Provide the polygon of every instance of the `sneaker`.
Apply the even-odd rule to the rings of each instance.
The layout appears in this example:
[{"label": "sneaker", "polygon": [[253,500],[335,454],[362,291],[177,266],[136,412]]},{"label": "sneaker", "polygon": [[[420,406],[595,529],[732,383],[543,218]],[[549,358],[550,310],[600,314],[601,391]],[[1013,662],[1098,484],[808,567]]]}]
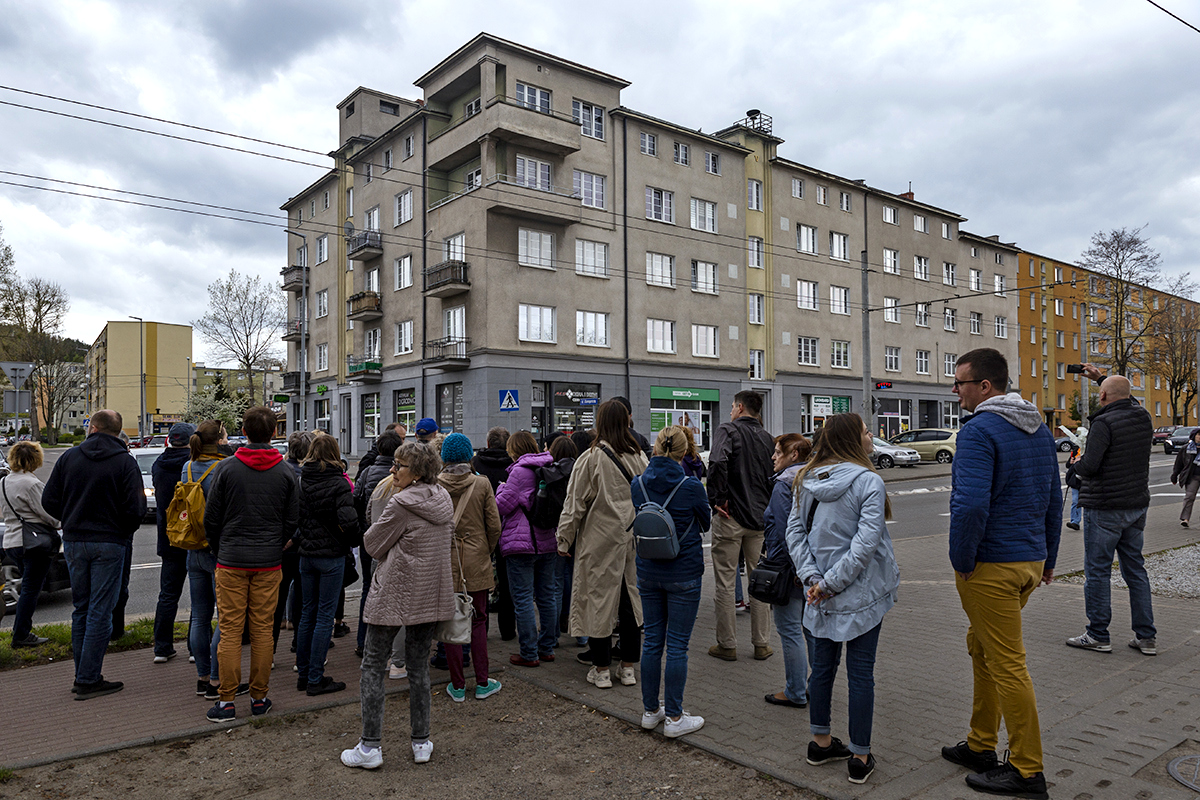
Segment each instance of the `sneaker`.
[{"label": "sneaker", "polygon": [[334,625],[332,636],[335,638],[342,638],[350,633],[350,627],[344,623],[338,623]]},{"label": "sneaker", "polygon": [[343,691],[346,687],[346,683],[333,680],[330,676],[326,675],[316,684],[310,683],[307,685],[306,692],[308,696],[317,696]]},{"label": "sneaker", "polygon": [[601,669],[593,666],[587,674],[586,678],[587,682],[594,685],[598,688],[605,689],[613,687],[610,671],[608,668]]},{"label": "sneaker", "polygon": [[388,678],[394,680],[406,679],[409,675],[405,666],[397,666],[389,661],[389,665]]},{"label": "sneaker", "polygon": [[1189,522],[1186,520],[1181,520],[1180,523],[1182,527],[1187,528],[1189,527]]},{"label": "sneaker", "polygon": [[382,765],[382,753],[381,748],[376,748],[365,750],[360,741],[354,748],[343,750],[341,754],[341,762],[348,767],[356,767],[366,769],[376,769]]},{"label": "sneaker", "polygon": [[771,657],[774,651],[770,646],[755,646],[753,658],[756,660],[765,660]]},{"label": "sneaker", "polygon": [[519,654],[510,654],[510,663],[517,666],[528,667],[532,668],[540,666],[540,660],[529,660],[524,658]]},{"label": "sneaker", "polygon": [[619,668],[618,673],[620,683],[625,686],[632,686],[637,684],[636,675],[632,666],[627,667],[623,666]]},{"label": "sneaker", "polygon": [[1106,641],[1102,642],[1093,638],[1087,631],[1081,635],[1076,637],[1071,637],[1066,640],[1066,645],[1070,647],[1095,651],[1100,652],[1111,652],[1111,643]]},{"label": "sneaker", "polygon": [[966,741],[960,741],[956,746],[942,746],[941,753],[943,758],[951,762],[968,768],[977,773],[986,772],[995,769],[998,765],[998,759],[995,751],[975,751],[970,749]]},{"label": "sneaker", "polygon": [[1129,647],[1139,650],[1143,655],[1152,656],[1157,655],[1156,642],[1154,638],[1143,639],[1134,637],[1129,643]]},{"label": "sneaker", "polygon": [[641,727],[646,730],[652,730],[665,720],[665,711],[664,707],[660,705],[656,711],[644,711],[641,720]]},{"label": "sneaker", "polygon": [[297,691],[307,691],[308,685],[308,681],[306,676],[298,676],[296,686]]},{"label": "sneaker", "polygon": [[208,680],[198,680],[197,682],[196,695],[200,697],[206,697],[207,694],[211,685]]},{"label": "sneaker", "polygon": [[123,686],[123,682],[117,681],[107,681],[102,678],[99,681],[89,684],[78,683],[75,700],[82,701],[118,692],[122,690]]},{"label": "sneaker", "polygon": [[17,639],[12,640],[11,647],[15,649],[20,648],[34,647],[42,645],[48,642],[48,638],[36,636],[32,634],[28,634],[24,639],[17,640]]},{"label": "sneaker", "polygon": [[235,708],[232,703],[224,707],[218,700],[208,711],[206,715],[208,720],[213,723],[218,723],[230,721],[235,719]]},{"label": "sneaker", "polygon": [[193,655],[189,655],[189,659],[188,660],[190,664],[194,664],[195,662],[195,656]]},{"label": "sneaker", "polygon": [[737,660],[737,653],[736,648],[727,648],[723,647],[718,644],[711,647],[707,653],[711,656],[723,660],[732,662]]},{"label": "sneaker", "polygon": [[175,657],[178,654],[173,650],[165,654],[155,654],[153,658],[153,664],[164,664]]},{"label": "sneaker", "polygon": [[1076,530],[1076,531],[1080,530],[1080,525],[1077,523],[1067,521],[1066,527],[1072,530]]},{"label": "sneaker", "polygon": [[266,714],[272,706],[272,701],[268,698],[264,698],[259,700],[252,700],[251,705],[252,716],[261,716]]},{"label": "sneaker", "polygon": [[250,690],[250,686],[249,683],[240,683],[235,691],[235,696],[240,696],[248,694]]},{"label": "sneaker", "polygon": [[495,679],[489,678],[487,684],[483,685],[477,685],[475,689],[475,698],[478,700],[483,700],[499,692],[502,687],[502,683]]},{"label": "sneaker", "polygon": [[1021,776],[1017,770],[1008,763],[1004,763],[996,768],[985,773],[966,775],[966,782],[969,787],[976,791],[992,794],[1000,794],[1036,800],[1048,800],[1049,796],[1044,774],[1040,772],[1027,778]]},{"label": "sneaker", "polygon": [[677,720],[665,719],[664,734],[667,738],[676,738],[696,731],[703,727],[704,723],[704,719],[700,716],[696,716],[683,712]]},{"label": "sneaker", "polygon": [[837,760],[844,760],[851,757],[851,753],[841,740],[836,737],[831,737],[831,744],[827,747],[819,747],[815,741],[809,741],[806,760],[809,765],[818,766]]},{"label": "sneaker", "polygon": [[464,701],[466,692],[465,687],[461,688],[456,688],[452,686],[447,686],[446,691],[447,695],[454,701],[460,703]]},{"label": "sneaker", "polygon": [[204,699],[214,701],[219,699],[219,686],[211,683],[212,682],[201,682],[206,684],[204,694]]},{"label": "sneaker", "polygon": [[853,756],[847,760],[848,776],[849,782],[860,785],[866,782],[875,769],[875,761],[872,754],[868,754],[868,758],[865,763]]},{"label": "sneaker", "polygon": [[425,763],[429,761],[433,750],[433,743],[428,740],[421,742],[413,742],[412,747],[415,763]]},{"label": "sneaker", "polygon": [[748,602],[744,601],[738,601],[735,606],[736,612],[745,612],[749,610]]},{"label": "sneaker", "polygon": [[589,650],[584,650],[576,655],[577,662],[586,665],[592,665],[593,656]]}]

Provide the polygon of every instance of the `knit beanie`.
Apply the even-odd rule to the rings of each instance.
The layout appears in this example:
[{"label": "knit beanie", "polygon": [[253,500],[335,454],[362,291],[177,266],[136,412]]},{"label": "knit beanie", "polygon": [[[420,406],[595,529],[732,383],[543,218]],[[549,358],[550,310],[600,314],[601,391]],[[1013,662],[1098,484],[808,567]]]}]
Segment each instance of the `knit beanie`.
[{"label": "knit beanie", "polygon": [[443,441],[441,451],[441,457],[444,463],[448,464],[458,462],[470,462],[473,456],[473,447],[468,437],[460,433],[450,433]]}]

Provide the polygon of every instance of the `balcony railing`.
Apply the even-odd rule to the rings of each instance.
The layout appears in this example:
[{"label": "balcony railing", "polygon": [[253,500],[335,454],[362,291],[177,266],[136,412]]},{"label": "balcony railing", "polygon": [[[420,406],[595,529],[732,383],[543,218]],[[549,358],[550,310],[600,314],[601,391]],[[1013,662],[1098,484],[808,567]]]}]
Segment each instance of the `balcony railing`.
[{"label": "balcony railing", "polygon": [[465,337],[458,337],[451,336],[433,340],[427,340],[425,344],[426,361],[431,363],[440,361],[442,366],[466,366],[469,362],[467,355],[467,350],[470,340]]},{"label": "balcony railing", "polygon": [[382,252],[382,240],[380,231],[370,230],[362,230],[350,235],[347,239],[347,257],[352,260],[365,261],[380,256]]},{"label": "balcony railing", "polygon": [[458,294],[469,290],[470,282],[468,275],[469,269],[469,263],[458,260],[447,260],[426,269],[423,274],[424,278],[424,291],[434,297],[446,297]]},{"label": "balcony railing", "polygon": [[[287,393],[298,394],[302,389],[302,376],[298,370],[293,372],[288,372],[283,374],[282,390]],[[305,383],[310,375],[306,372],[303,376]]]},{"label": "balcony railing", "polygon": [[283,287],[284,291],[302,291],[304,284],[305,277],[308,273],[309,268],[305,266],[295,265],[283,269],[280,273],[283,279]]},{"label": "balcony railing", "polygon": [[308,333],[304,329],[304,320],[300,318],[288,319],[285,325],[285,329],[282,338],[285,341],[297,342],[301,340],[302,334]]},{"label": "balcony railing", "polygon": [[382,376],[382,363],[378,355],[372,355],[363,357],[347,356],[347,367],[348,377],[350,381],[373,382],[379,381]]},{"label": "balcony railing", "polygon": [[503,174],[498,174],[487,181],[487,185],[498,183],[513,186],[524,187],[530,189],[573,199],[581,199],[581,195],[576,192],[573,188],[543,183],[537,180],[530,180],[526,177]]},{"label": "balcony railing", "polygon": [[366,291],[354,295],[349,298],[350,307],[348,315],[351,320],[369,320],[376,319],[382,316],[381,301],[379,293],[374,291]]}]

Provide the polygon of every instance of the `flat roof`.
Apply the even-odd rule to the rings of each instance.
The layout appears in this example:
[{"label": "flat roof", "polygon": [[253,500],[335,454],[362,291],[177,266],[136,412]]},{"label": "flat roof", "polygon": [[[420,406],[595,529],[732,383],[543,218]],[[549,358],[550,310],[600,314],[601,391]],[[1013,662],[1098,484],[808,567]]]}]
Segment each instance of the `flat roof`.
[{"label": "flat roof", "polygon": [[486,32],[481,32],[414,81],[414,85],[422,88],[438,73],[444,70],[451,63],[479,44],[490,44],[545,60],[618,86],[622,88],[629,86],[630,82],[620,78],[569,60],[495,36]]},{"label": "flat roof", "polygon": [[714,134],[708,134],[637,111],[624,106],[620,106],[609,111],[612,116],[625,116],[638,119],[690,136],[702,139],[718,145],[744,153],[753,153],[751,149],[739,144],[720,138]]}]

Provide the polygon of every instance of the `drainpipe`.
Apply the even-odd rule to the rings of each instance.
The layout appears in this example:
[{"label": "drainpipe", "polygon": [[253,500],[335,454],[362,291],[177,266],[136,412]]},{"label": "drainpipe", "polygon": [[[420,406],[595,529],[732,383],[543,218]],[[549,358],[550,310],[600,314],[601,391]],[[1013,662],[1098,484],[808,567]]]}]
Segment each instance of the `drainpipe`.
[{"label": "drainpipe", "polygon": [[627,116],[622,116],[623,171],[622,180],[622,226],[623,230],[624,306],[623,320],[624,328],[624,380],[625,384],[624,397],[631,398],[629,327],[629,282],[628,259],[628,151]]},{"label": "drainpipe", "polygon": [[427,322],[427,296],[425,292],[425,274],[427,267],[427,237],[429,232],[427,225],[427,192],[428,188],[427,179],[427,116],[422,114],[422,171],[422,193],[421,197],[422,215],[422,327],[421,376],[420,384],[421,390],[420,406],[421,412],[425,412],[426,382],[426,370],[425,366],[426,352]]},{"label": "drainpipe", "polygon": [[874,411],[871,361],[871,341],[869,304],[868,231],[868,202],[869,190],[864,189],[863,199],[864,243],[861,255],[862,333],[862,387],[863,397],[862,401],[863,417],[872,435],[877,435],[876,416]]}]

